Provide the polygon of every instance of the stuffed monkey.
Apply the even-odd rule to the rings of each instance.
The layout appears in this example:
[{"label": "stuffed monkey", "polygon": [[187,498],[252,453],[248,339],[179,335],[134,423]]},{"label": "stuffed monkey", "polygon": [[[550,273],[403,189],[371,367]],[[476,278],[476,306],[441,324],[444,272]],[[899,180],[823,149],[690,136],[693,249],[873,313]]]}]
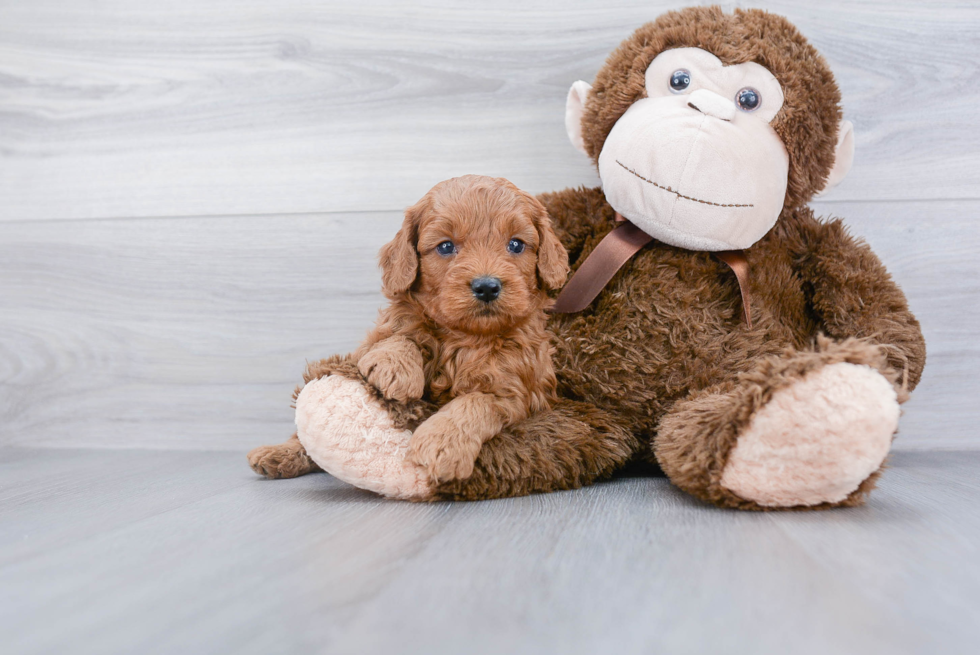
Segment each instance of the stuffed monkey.
[{"label": "stuffed monkey", "polygon": [[350,483],[392,497],[416,500],[495,498],[579,487],[610,476],[629,463],[658,465],[676,487],[714,505],[742,509],[821,508],[860,504],[874,485],[897,429],[901,403],[921,378],[926,344],[904,296],[868,245],[850,236],[841,221],[817,219],[806,203],[844,178],[853,158],[852,126],[841,118],[840,93],[826,62],[787,19],[761,11],[698,7],[667,13],[636,31],[611,54],[592,85],[577,81],[569,91],[565,120],[571,143],[597,165],[603,187],[572,189],[541,195],[575,270],[551,319],[560,401],[484,443],[471,476],[437,481],[405,456],[412,427],[395,421],[392,402],[367,385],[345,357],[336,357],[312,364],[296,400],[297,438],[249,454],[254,469],[271,477],[289,477],[322,468]]}]

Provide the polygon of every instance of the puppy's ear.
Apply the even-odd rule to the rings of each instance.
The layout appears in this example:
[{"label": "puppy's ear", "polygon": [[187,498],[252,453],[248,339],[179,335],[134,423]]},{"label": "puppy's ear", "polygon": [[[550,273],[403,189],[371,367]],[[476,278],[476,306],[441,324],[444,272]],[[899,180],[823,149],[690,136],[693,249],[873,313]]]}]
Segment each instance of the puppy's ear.
[{"label": "puppy's ear", "polygon": [[416,279],[419,267],[417,248],[418,230],[422,217],[428,208],[428,199],[424,198],[415,205],[406,210],[403,224],[393,239],[382,247],[379,253],[379,261],[382,272],[382,290],[386,296],[390,297],[408,290]]},{"label": "puppy's ear", "polygon": [[568,255],[553,229],[551,221],[546,209],[536,198],[527,193],[527,198],[531,204],[534,221],[539,237],[539,243],[537,255],[537,268],[539,277],[547,289],[552,290],[560,289],[564,285],[569,272]]}]

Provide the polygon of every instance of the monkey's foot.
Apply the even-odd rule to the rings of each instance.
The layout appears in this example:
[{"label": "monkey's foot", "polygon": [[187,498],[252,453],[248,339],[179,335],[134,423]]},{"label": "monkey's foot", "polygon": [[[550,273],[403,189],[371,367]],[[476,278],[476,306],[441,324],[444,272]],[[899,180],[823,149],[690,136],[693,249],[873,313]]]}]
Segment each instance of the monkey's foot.
[{"label": "monkey's foot", "polygon": [[331,475],[360,488],[369,490],[388,497],[413,500],[424,500],[432,496],[433,485],[424,469],[406,459],[408,444],[412,434],[411,430],[395,428],[387,412],[360,382],[336,374],[309,381],[296,398],[296,421],[298,437],[312,460]]},{"label": "monkey's foot", "polygon": [[897,395],[894,386],[875,369],[865,365],[840,362],[825,366],[774,392],[770,400],[756,412],[747,428],[739,436],[721,476],[720,485],[738,496],[764,507],[812,506],[843,501],[880,468],[889,451],[900,413]]}]

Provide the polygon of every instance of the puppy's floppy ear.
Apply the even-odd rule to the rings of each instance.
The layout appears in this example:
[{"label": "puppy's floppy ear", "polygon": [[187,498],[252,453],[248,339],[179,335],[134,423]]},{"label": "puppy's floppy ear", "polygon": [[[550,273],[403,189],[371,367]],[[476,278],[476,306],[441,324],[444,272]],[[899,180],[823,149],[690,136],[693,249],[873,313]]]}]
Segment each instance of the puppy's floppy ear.
[{"label": "puppy's floppy ear", "polygon": [[551,220],[544,206],[535,198],[529,194],[525,194],[527,199],[530,203],[535,225],[539,236],[539,242],[537,256],[537,268],[539,277],[547,289],[554,290],[561,288],[564,284],[569,272],[568,255],[553,229]]},{"label": "puppy's floppy ear", "polygon": [[382,247],[379,253],[379,261],[382,272],[382,291],[389,297],[407,291],[412,285],[417,277],[419,266],[417,248],[418,230],[422,217],[428,208],[428,199],[424,198],[415,205],[406,210],[403,224],[393,239]]}]

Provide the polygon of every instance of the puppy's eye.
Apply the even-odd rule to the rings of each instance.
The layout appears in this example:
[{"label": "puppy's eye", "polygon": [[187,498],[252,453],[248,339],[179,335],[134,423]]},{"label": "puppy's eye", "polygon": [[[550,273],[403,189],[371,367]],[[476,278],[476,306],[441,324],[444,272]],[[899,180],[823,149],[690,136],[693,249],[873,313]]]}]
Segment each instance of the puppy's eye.
[{"label": "puppy's eye", "polygon": [[523,252],[525,248],[525,243],[519,239],[514,238],[510,240],[507,247],[508,251],[515,254],[519,254]]},{"label": "puppy's eye", "polygon": [[442,242],[436,246],[436,250],[440,255],[447,256],[451,255],[456,253],[456,249],[455,244],[451,241],[447,240],[447,241]]}]

